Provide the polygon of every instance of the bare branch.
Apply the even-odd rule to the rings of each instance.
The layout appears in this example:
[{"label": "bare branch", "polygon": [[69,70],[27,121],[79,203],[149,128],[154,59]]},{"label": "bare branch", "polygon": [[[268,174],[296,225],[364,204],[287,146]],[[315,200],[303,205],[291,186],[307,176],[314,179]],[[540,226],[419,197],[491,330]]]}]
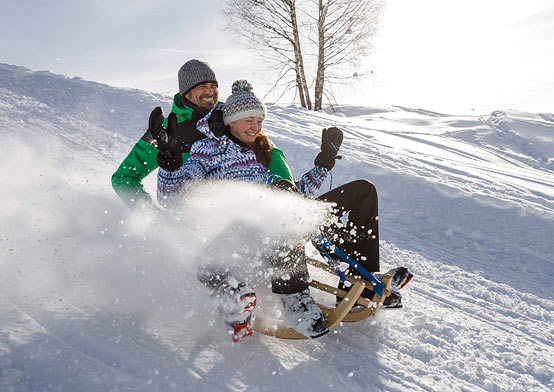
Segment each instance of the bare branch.
[{"label": "bare branch", "polygon": [[299,99],[302,106],[311,108],[310,88],[313,88],[315,110],[321,109],[323,97],[330,103],[336,102],[336,93],[332,89],[332,85],[350,83],[363,73],[359,71],[353,72],[371,49],[371,38],[377,30],[383,0],[222,0],[222,8],[227,21],[227,30],[233,34],[243,46],[254,51],[264,62],[273,74],[272,85],[268,94],[280,89],[280,98],[289,91],[294,91],[294,97]]}]

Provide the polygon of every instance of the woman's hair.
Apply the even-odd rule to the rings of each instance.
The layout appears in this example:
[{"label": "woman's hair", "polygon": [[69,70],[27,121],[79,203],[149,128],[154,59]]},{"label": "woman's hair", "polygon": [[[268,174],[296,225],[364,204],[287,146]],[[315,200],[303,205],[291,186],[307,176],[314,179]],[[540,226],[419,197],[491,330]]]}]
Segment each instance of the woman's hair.
[{"label": "woman's hair", "polygon": [[271,151],[273,146],[271,141],[269,137],[262,131],[261,131],[256,138],[253,143],[248,145],[254,152],[256,156],[257,161],[263,165],[267,167],[271,161]]}]

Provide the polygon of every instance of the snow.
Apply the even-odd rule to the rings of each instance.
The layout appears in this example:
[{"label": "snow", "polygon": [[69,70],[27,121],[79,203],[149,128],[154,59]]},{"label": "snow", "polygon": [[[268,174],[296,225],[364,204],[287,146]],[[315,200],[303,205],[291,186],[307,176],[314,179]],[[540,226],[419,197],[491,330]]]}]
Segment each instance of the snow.
[{"label": "snow", "polygon": [[[404,309],[379,311],[375,317],[353,324],[344,324],[316,341],[287,341],[257,334],[247,341],[234,346],[226,328],[206,299],[206,291],[196,283],[194,265],[200,255],[228,254],[235,266],[250,266],[243,254],[258,256],[266,245],[287,235],[300,235],[321,219],[317,203],[299,202],[252,187],[229,184],[200,188],[188,198],[182,216],[168,216],[155,210],[128,211],[110,188],[110,176],[145,129],[149,111],[159,104],[168,112],[172,97],[122,89],[0,63],[0,127],[3,137],[0,207],[0,391],[279,391],[283,390],[408,391],[549,391],[554,389],[554,295],[554,114],[513,111],[456,115],[403,107],[341,107],[339,112],[309,112],[294,106],[270,105],[264,128],[284,151],[296,177],[309,169],[318,150],[321,127],[338,126],[346,132],[341,159],[333,170],[333,186],[360,178],[371,180],[379,191],[382,270],[405,264],[416,276],[404,290]],[[257,274],[261,311],[280,314],[266,284],[267,273]],[[248,230],[249,241],[241,240],[245,233],[227,227],[238,219]],[[224,238],[224,246],[213,250],[209,245],[213,238]],[[146,182],[151,193],[155,188],[154,174]],[[259,219],[261,210],[268,214],[267,221]]]}]

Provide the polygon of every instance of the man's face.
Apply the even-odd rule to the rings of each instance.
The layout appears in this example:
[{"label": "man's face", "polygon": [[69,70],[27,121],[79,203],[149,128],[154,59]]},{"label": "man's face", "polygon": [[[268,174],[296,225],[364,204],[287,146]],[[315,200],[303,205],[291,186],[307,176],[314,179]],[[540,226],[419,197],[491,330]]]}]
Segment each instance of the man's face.
[{"label": "man's face", "polygon": [[253,143],[258,135],[262,130],[262,126],[264,119],[257,117],[250,117],[237,120],[229,124],[231,134],[241,141],[245,143],[249,144]]},{"label": "man's face", "polygon": [[206,109],[211,109],[215,107],[217,103],[218,99],[218,87],[217,83],[207,82],[196,86],[185,94],[185,98],[196,105],[202,107]]}]

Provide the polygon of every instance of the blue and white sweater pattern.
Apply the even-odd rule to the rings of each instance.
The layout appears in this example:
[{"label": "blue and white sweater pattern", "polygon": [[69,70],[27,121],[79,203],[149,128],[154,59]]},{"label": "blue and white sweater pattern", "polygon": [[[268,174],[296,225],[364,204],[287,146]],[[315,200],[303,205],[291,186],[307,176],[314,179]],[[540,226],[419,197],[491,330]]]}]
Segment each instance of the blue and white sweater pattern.
[{"label": "blue and white sweater pattern", "polygon": [[[215,136],[208,126],[208,119],[211,112],[197,123],[197,129],[207,137],[193,143],[188,160],[176,171],[168,171],[162,168],[158,170],[157,195],[159,203],[165,203],[179,192],[185,190],[190,183],[204,179],[224,179],[245,181],[263,184],[267,184],[270,177],[268,169],[256,160],[255,154],[252,150],[233,141],[227,134],[219,138]],[[300,192],[309,196],[313,196],[323,183],[329,171],[323,168],[316,166],[302,177],[296,184]],[[212,110],[221,110],[223,105],[218,105]]]}]

